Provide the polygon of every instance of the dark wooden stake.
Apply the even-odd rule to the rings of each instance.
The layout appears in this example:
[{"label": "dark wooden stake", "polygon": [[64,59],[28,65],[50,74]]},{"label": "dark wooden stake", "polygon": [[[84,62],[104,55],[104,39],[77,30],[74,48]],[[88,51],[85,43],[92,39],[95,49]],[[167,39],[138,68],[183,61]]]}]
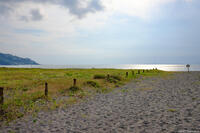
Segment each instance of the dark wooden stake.
[{"label": "dark wooden stake", "polygon": [[140,70],[138,70],[138,74],[140,74]]},{"label": "dark wooden stake", "polygon": [[134,71],[132,71],[132,75],[134,75]]},{"label": "dark wooden stake", "polygon": [[47,98],[48,94],[48,83],[46,81],[45,86],[45,95]]},{"label": "dark wooden stake", "polygon": [[75,87],[76,85],[76,81],[78,80],[74,79],[72,80],[74,81],[73,84]]},{"label": "dark wooden stake", "polygon": [[108,75],[107,73],[107,79],[111,78],[110,77],[109,73]]},{"label": "dark wooden stake", "polygon": [[128,77],[128,72],[126,72],[126,77]]},{"label": "dark wooden stake", "polygon": [[4,101],[3,92],[4,88],[2,87],[0,87],[0,105],[3,105]]},{"label": "dark wooden stake", "polygon": [[146,70],[143,70],[143,74],[145,71]]}]

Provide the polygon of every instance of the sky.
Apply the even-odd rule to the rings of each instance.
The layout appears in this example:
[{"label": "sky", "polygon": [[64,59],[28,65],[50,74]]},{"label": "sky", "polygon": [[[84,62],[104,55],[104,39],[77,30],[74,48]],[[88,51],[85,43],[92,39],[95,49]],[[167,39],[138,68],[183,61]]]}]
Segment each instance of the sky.
[{"label": "sky", "polygon": [[8,53],[22,57],[27,57],[32,59],[41,64],[63,65],[72,64],[188,64],[200,64],[200,16],[200,0],[0,0],[0,52],[4,53]]}]

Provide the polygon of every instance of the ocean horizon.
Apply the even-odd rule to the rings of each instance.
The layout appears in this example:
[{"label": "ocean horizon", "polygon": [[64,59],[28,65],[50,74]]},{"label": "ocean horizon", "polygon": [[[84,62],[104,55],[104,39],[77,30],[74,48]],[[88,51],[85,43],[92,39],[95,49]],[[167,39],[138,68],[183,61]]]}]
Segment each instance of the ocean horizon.
[{"label": "ocean horizon", "polygon": [[[156,68],[160,70],[169,71],[187,71],[186,65],[180,64],[119,64],[117,65],[0,65],[0,67],[13,68],[34,68],[51,69],[67,69],[65,68],[72,69],[99,69],[103,68],[108,69],[154,69]],[[190,71],[200,71],[200,65],[191,64],[190,67]]]}]

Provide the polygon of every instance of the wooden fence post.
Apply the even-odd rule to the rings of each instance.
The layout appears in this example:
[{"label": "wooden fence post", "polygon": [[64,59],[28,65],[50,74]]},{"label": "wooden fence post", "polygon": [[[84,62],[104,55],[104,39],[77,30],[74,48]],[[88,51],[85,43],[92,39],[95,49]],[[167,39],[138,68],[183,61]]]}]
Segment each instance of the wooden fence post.
[{"label": "wooden fence post", "polygon": [[138,74],[140,74],[140,70],[138,70]]},{"label": "wooden fence post", "polygon": [[134,71],[132,71],[132,75],[134,75]]},{"label": "wooden fence post", "polygon": [[73,81],[73,86],[76,86],[76,81],[78,80],[74,79],[73,78],[74,83]]},{"label": "wooden fence post", "polygon": [[0,87],[0,105],[3,105],[4,101],[3,92],[4,88],[2,87]]},{"label": "wooden fence post", "polygon": [[47,98],[48,94],[48,83],[46,81],[45,86],[45,95]]},{"label": "wooden fence post", "polygon": [[111,75],[107,74],[107,80],[111,77],[109,76]]},{"label": "wooden fence post", "polygon": [[126,72],[126,77],[128,77],[128,72]]}]

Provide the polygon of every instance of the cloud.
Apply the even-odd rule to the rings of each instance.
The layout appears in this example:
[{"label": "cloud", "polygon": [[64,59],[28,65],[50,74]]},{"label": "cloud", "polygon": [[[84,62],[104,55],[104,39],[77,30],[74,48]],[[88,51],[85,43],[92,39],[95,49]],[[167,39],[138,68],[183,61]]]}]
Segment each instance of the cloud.
[{"label": "cloud", "polygon": [[7,15],[11,10],[12,12],[12,8],[11,5],[3,3],[0,2],[0,15]]},{"label": "cloud", "polygon": [[9,11],[9,8],[3,5],[0,5],[0,13],[5,14],[3,13],[7,12],[8,9]]},{"label": "cloud", "polygon": [[86,14],[92,12],[94,12],[103,10],[103,8],[99,0],[81,0],[83,1],[79,0],[63,0],[62,2],[65,7],[69,9],[70,13],[74,14],[81,18],[82,17]]},{"label": "cloud", "polygon": [[[82,18],[86,16],[87,14],[102,11],[106,9],[108,11],[115,13],[120,13],[125,14],[130,16],[134,16],[142,18],[147,18],[151,16],[152,12],[159,12],[159,8],[163,7],[161,6],[172,2],[182,1],[185,2],[192,2],[195,0],[0,0],[0,15],[2,15],[11,11],[15,9],[26,2],[26,4],[31,3],[46,5],[45,4],[53,5],[61,7],[65,9],[71,14],[77,16],[78,18]],[[25,21],[29,20],[26,16],[21,16],[21,20]],[[37,20],[42,20],[42,15],[40,19],[37,19],[39,16],[36,17]]]},{"label": "cloud", "polygon": [[131,16],[135,16],[143,19],[151,17],[153,13],[158,12],[159,12],[162,7],[167,4],[174,3],[179,1],[186,2],[191,2],[195,0],[102,0],[102,3],[105,5],[106,9],[107,9],[115,13]]},{"label": "cloud", "polygon": [[32,14],[31,20],[36,21],[42,20],[43,16],[41,14],[39,9],[35,9],[31,10],[31,16]]},{"label": "cloud", "polygon": [[27,22],[30,21],[38,21],[42,20],[44,16],[42,15],[39,9],[32,9],[30,12],[30,16],[22,16],[21,15],[20,20],[27,21]]},{"label": "cloud", "polygon": [[[113,59],[107,61],[112,61],[116,59],[122,60],[129,57],[140,57],[141,51],[151,54],[151,52],[145,51],[143,49],[148,46],[157,42],[165,46],[161,40],[173,36],[170,44],[174,44],[172,39],[177,37],[171,34],[171,28],[174,28],[173,25],[168,29],[168,25],[158,23],[158,24],[151,26],[151,24],[158,21],[151,19],[151,17],[159,18],[158,14],[154,14],[155,10],[163,15],[163,17],[166,17],[165,10],[165,4],[168,9],[171,5],[175,5],[172,11],[180,18],[180,15],[175,8],[180,7],[179,3],[186,2],[190,2],[191,5],[196,0],[39,0],[0,0],[0,51],[4,52],[13,53],[19,55],[37,58],[40,63],[52,63],[52,59],[57,55],[58,62],[62,64],[63,62],[72,63],[76,58],[78,62],[83,62],[83,59],[95,58],[87,61],[86,62],[100,61],[96,59],[101,59],[102,63],[105,63],[104,58],[108,59],[108,56],[113,56]],[[187,16],[195,17],[188,13],[192,6],[189,8],[185,8],[180,11],[178,11]],[[148,18],[152,22],[148,23],[144,18]],[[164,26],[165,28],[159,27],[159,24]],[[195,32],[191,30],[188,34]],[[134,53],[133,56],[127,52]],[[157,29],[164,32],[157,32]],[[171,36],[166,36],[169,32]],[[174,33],[179,33],[179,31],[175,31]],[[170,21],[173,19],[165,19]],[[189,40],[187,44],[191,44]],[[186,24],[189,20],[187,18]]]},{"label": "cloud", "polygon": [[[20,4],[28,3],[45,4],[57,5],[66,9],[72,14],[78,17],[78,18],[82,18],[83,17],[89,13],[94,13],[98,11],[100,11],[104,9],[100,1],[101,0],[58,0],[60,1],[56,0],[0,0],[0,15],[1,15],[6,13],[12,9],[14,9],[20,6]],[[31,12],[32,16],[32,20],[35,21],[35,20],[37,21],[42,19],[42,16],[38,10],[32,10]],[[27,17],[23,16],[22,15],[21,20],[29,20]]]}]

